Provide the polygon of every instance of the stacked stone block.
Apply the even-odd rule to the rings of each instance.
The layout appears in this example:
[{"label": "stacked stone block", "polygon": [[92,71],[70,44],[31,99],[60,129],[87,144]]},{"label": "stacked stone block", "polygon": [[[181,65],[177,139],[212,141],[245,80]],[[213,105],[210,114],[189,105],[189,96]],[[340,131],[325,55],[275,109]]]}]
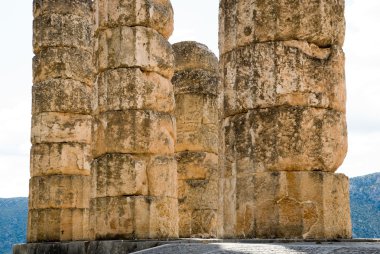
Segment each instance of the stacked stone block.
[{"label": "stacked stone block", "polygon": [[344,1],[289,1],[285,0],[261,1],[250,0],[238,1],[220,0],[219,40],[221,69],[224,99],[222,166],[223,174],[223,201],[224,237],[255,238],[351,238],[351,230],[348,187],[348,178],[343,175],[334,173],[343,162],[347,149],[347,139],[345,113],[345,99],[344,55],[342,48],[345,27],[344,18]]},{"label": "stacked stone block", "polygon": [[217,103],[218,87],[218,59],[205,45],[194,42],[181,42],[173,45],[175,56],[175,74],[172,80],[174,86],[176,105],[175,113],[177,121],[177,141],[175,149],[178,166],[178,189],[179,211],[179,237],[216,237],[218,232],[218,188],[219,182],[218,159],[218,107]]},{"label": "stacked stone block", "polygon": [[161,239],[178,237],[177,165],[174,156],[174,146],[176,138],[174,108],[174,94],[171,82],[174,60],[172,48],[167,40],[173,31],[173,10],[169,0],[154,1],[142,0],[125,1],[113,0],[96,0],[96,32],[97,98],[94,126],[94,144],[93,151],[95,159],[92,165],[92,192],[90,218],[90,239]]},{"label": "stacked stone block", "polygon": [[54,0],[34,0],[33,5],[34,20],[33,25],[33,48],[35,55],[33,59],[33,70],[32,137],[29,206],[27,242],[33,242],[84,240],[88,239],[88,224],[90,183],[91,143],[93,69],[92,54],[92,2],[87,0],[62,1]]}]

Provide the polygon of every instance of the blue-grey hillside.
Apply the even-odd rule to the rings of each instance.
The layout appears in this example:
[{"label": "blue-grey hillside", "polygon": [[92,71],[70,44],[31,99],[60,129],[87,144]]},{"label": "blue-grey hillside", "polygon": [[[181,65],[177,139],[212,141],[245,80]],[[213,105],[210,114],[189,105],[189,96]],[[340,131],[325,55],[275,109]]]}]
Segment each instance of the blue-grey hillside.
[{"label": "blue-grey hillside", "polygon": [[27,198],[14,198],[6,199],[0,198],[0,254],[6,254],[11,253],[11,246],[15,243],[25,242],[26,238],[27,212],[28,202]]},{"label": "blue-grey hillside", "polygon": [[351,209],[351,213],[353,228],[353,238],[380,238],[380,173],[376,173],[374,174],[352,178],[350,180],[350,189]]}]

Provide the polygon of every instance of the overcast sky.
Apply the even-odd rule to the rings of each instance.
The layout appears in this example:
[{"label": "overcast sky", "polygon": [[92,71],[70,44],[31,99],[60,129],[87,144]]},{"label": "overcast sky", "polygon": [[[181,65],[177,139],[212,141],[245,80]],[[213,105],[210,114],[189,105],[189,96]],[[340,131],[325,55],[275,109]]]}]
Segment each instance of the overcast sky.
[{"label": "overcast sky", "polygon": [[[0,197],[28,196],[30,137],[31,97],[32,75],[31,71],[32,47],[32,1],[3,1],[0,12],[0,106]],[[347,113],[349,140],[349,152],[343,165],[338,171],[346,174],[351,177],[380,171],[380,45],[380,35],[379,31],[380,21],[380,0],[346,0],[346,19],[347,23],[346,40],[344,48],[346,55],[346,72],[348,101],[347,108]],[[218,30],[217,26],[218,4],[219,0],[172,0],[175,13],[175,32],[170,40],[172,43],[184,40],[195,40],[205,44],[218,56]]]}]

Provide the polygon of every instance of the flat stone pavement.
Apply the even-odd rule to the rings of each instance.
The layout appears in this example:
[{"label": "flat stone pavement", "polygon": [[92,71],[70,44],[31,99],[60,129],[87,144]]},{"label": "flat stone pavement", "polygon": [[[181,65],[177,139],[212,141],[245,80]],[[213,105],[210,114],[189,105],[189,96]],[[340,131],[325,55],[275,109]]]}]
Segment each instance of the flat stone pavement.
[{"label": "flat stone pavement", "polygon": [[320,242],[316,243],[311,242],[307,243],[208,243],[168,244],[146,250],[134,252],[136,254],[179,254],[177,253],[186,254],[212,254],[216,253],[221,254],[299,254],[328,254],[332,253],[359,254],[375,253],[380,254],[380,243],[362,242]]},{"label": "flat stone pavement", "polygon": [[274,253],[283,254],[325,254],[336,253],[359,254],[375,253],[380,254],[380,239],[342,239],[333,241],[323,240],[319,241],[307,240],[271,239],[195,239],[182,239],[162,241],[156,240],[124,240],[102,241],[87,241],[52,243],[37,243],[21,244],[13,246],[13,254],[127,254],[131,253],[142,254],[205,254],[219,253],[222,254],[226,253],[237,254],[270,254]]}]

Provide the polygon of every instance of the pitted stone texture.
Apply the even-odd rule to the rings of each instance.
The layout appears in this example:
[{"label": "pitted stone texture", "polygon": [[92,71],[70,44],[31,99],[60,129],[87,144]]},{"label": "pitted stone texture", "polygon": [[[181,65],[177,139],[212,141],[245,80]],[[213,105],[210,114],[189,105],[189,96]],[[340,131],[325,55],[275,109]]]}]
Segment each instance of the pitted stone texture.
[{"label": "pitted stone texture", "polygon": [[217,153],[218,149],[218,111],[216,97],[211,95],[183,94],[179,94],[175,96],[176,104],[175,114],[177,118],[177,140],[175,148],[176,152],[189,151],[199,151]]},{"label": "pitted stone texture", "polygon": [[215,73],[218,72],[218,60],[214,53],[210,51],[206,45],[192,41],[186,41],[173,44],[173,48],[175,61],[175,71],[180,72],[186,70],[199,70],[197,69],[208,71]]},{"label": "pitted stone texture", "polygon": [[173,112],[175,104],[173,87],[170,81],[160,75],[153,72],[145,72],[138,68],[119,68],[121,69],[109,70],[99,74],[97,83],[98,89],[98,104],[99,112],[100,112],[135,109],[138,110],[151,110],[159,112]]},{"label": "pitted stone texture", "polygon": [[90,176],[78,176],[50,175],[52,176],[33,177],[30,179],[29,192],[30,197],[29,202],[29,209],[58,209],[81,208],[89,208]]},{"label": "pitted stone texture", "polygon": [[156,72],[169,79],[173,76],[173,67],[174,57],[170,43],[161,35],[153,29],[142,27],[120,27],[116,28],[108,29],[99,32],[97,50],[97,66],[99,71],[103,71],[108,69],[138,67],[145,71],[149,71]]},{"label": "pitted stone texture", "polygon": [[177,171],[176,162],[173,156],[146,155],[112,154],[107,154],[95,160],[92,167],[92,192],[97,198],[102,197],[129,196],[143,196],[164,197],[177,198]]},{"label": "pitted stone texture", "polygon": [[304,42],[288,41],[289,42],[258,43],[234,50],[224,55],[221,60],[224,86],[224,103],[225,115],[228,116],[244,112],[251,109],[272,107],[284,105],[301,106],[307,106],[333,109],[345,113],[346,96],[344,66],[344,53],[339,47],[333,46],[329,48],[321,49],[316,46]]},{"label": "pitted stone texture", "polygon": [[183,151],[185,152],[180,152],[176,154],[178,177],[179,180],[203,180],[210,179],[217,180],[219,176],[218,173],[218,156],[212,153],[202,152],[197,152]]},{"label": "pitted stone texture", "polygon": [[345,31],[344,8],[344,0],[332,1],[323,0],[321,1],[312,1],[274,0],[268,1],[258,0],[246,0],[242,1],[220,0],[219,28],[219,47],[221,55],[236,48],[257,42],[296,40],[306,41],[322,47],[333,45],[343,46]]},{"label": "pitted stone texture", "polygon": [[47,48],[36,55],[33,59],[33,83],[36,84],[51,79],[73,79],[84,83],[90,86],[93,86],[93,80],[94,70],[92,56],[91,52],[84,51],[77,48]]},{"label": "pitted stone texture", "polygon": [[42,143],[60,143],[75,142],[80,143],[91,144],[91,132],[92,118],[90,115],[86,115],[63,113],[56,113],[51,112],[47,113],[43,113],[37,114],[32,117],[32,129],[31,138],[33,144]]},{"label": "pitted stone texture", "polygon": [[109,240],[114,239],[157,239],[178,238],[178,220],[177,199],[171,198],[161,198],[137,196],[131,197],[112,197],[96,198],[91,201],[90,222],[90,238],[100,240],[105,239]]},{"label": "pitted stone texture", "polygon": [[41,16],[33,20],[33,49],[36,54],[45,48],[50,47],[76,47],[87,51],[92,52],[92,25],[91,20],[75,15],[69,15],[49,14],[51,15]]},{"label": "pitted stone texture", "polygon": [[170,154],[174,153],[174,145],[176,137],[175,128],[175,117],[169,114],[163,113],[157,113],[152,111],[132,110],[127,111],[112,111],[101,114],[94,124],[94,154],[95,158],[107,153],[121,153],[144,154]]},{"label": "pitted stone texture", "polygon": [[35,114],[46,112],[77,113],[78,114],[91,114],[92,110],[92,88],[78,81],[67,79],[51,79],[34,85],[32,89],[32,113]]},{"label": "pitted stone texture", "polygon": [[88,219],[89,213],[88,209],[30,209],[28,217],[28,223],[27,242],[50,242],[73,241],[88,240]]},{"label": "pitted stone texture", "polygon": [[219,73],[213,72],[198,69],[194,70],[186,70],[175,73],[172,79],[172,82],[174,86],[175,93],[176,95],[181,94],[201,94],[218,96]]},{"label": "pitted stone texture", "polygon": [[225,237],[252,238],[265,238],[270,239],[275,238],[328,239],[351,238],[351,228],[349,198],[349,189],[348,178],[341,174],[335,174],[320,172],[267,172],[237,177],[235,191],[225,193],[225,206],[234,206],[235,213],[225,217]]},{"label": "pitted stone texture", "polygon": [[37,144],[32,146],[31,153],[30,168],[31,176],[67,175],[90,175],[91,163],[92,159],[90,146],[85,144],[71,143],[44,143],[42,144]]},{"label": "pitted stone texture", "polygon": [[96,4],[96,21],[97,29],[112,28],[110,27],[123,26],[134,27],[139,26],[152,28],[157,31],[167,39],[169,38],[173,31],[174,27],[173,9],[170,0],[98,0]]},{"label": "pitted stone texture", "polygon": [[324,171],[335,172],[342,163],[346,155],[347,149],[347,136],[345,114],[331,110],[303,107],[276,107],[267,109],[253,110],[246,113],[227,118],[224,123],[225,143],[225,172],[226,176],[235,174],[240,175],[269,171]]},{"label": "pitted stone texture", "polygon": [[189,236],[199,238],[213,238],[217,237],[217,210],[210,210],[204,209],[206,210],[179,210],[179,236],[184,238]]},{"label": "pitted stone texture", "polygon": [[92,0],[33,0],[33,12],[34,18],[45,15],[58,14],[65,15],[69,14],[76,15],[86,18],[91,18],[92,8]]},{"label": "pitted stone texture", "polygon": [[191,180],[178,180],[178,194],[179,210],[186,210],[199,209],[203,210],[204,209],[209,209],[216,210],[218,207],[218,201],[216,197],[218,196],[218,180],[195,180],[189,179]]}]

